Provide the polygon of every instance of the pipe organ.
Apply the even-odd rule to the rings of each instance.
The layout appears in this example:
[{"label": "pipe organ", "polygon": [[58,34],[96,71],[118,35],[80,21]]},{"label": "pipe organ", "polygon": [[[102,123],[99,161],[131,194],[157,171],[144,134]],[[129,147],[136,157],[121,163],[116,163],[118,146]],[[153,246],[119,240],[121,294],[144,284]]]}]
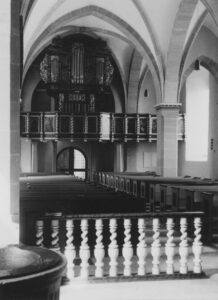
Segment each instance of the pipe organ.
[{"label": "pipe organ", "polygon": [[100,40],[86,40],[78,38],[63,40],[57,36],[45,51],[44,57],[40,64],[40,76],[46,86],[47,94],[52,97],[55,103],[55,110],[61,112],[79,114],[89,112],[96,112],[96,100],[104,97],[104,94],[111,94],[110,85],[113,78],[114,69],[110,53],[105,43]]}]

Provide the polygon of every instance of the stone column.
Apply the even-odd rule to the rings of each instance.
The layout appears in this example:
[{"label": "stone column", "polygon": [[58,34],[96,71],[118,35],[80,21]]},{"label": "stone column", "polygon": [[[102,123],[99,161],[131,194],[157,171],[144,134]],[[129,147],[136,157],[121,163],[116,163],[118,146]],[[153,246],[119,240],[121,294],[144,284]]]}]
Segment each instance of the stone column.
[{"label": "stone column", "polygon": [[57,160],[56,162],[57,158],[57,142],[53,142],[53,144],[52,142],[53,146],[52,161],[52,173],[55,173],[56,172],[56,168]]},{"label": "stone column", "polygon": [[15,222],[18,222],[19,206],[19,184],[20,162],[20,148],[19,117],[20,70],[20,56],[19,9],[20,1],[10,0],[12,1],[0,1],[0,36],[1,44],[0,67],[1,70],[0,75],[1,105],[0,116],[0,139],[2,143],[0,159],[0,175],[1,189],[0,212],[0,247],[10,243],[18,243],[18,230]]},{"label": "stone column", "polygon": [[[20,79],[21,71],[21,42],[20,21],[21,23],[20,14],[20,5],[21,1],[13,0],[9,1],[11,5],[10,9],[11,17],[11,24],[10,55],[10,127],[11,131],[10,136],[10,171],[11,193],[11,201],[10,208],[12,217],[17,223],[19,220],[19,187],[20,165],[20,85],[21,77]],[[2,46],[5,43],[1,40]]]},{"label": "stone column", "polygon": [[160,175],[165,176],[174,177],[178,175],[178,152],[177,129],[177,122],[180,106],[180,104],[169,104],[163,103],[156,106],[157,114],[157,170]]},{"label": "stone column", "polygon": [[123,143],[115,143],[114,146],[114,171],[117,172],[124,172],[125,170],[125,144]]},{"label": "stone column", "polygon": [[24,173],[31,173],[32,171],[32,141],[29,139],[21,138],[21,150],[22,156],[21,154],[20,162],[21,172]]},{"label": "stone column", "polygon": [[38,172],[38,142],[33,142],[31,143],[32,145],[32,157],[31,155],[32,162],[31,171],[34,173]]}]

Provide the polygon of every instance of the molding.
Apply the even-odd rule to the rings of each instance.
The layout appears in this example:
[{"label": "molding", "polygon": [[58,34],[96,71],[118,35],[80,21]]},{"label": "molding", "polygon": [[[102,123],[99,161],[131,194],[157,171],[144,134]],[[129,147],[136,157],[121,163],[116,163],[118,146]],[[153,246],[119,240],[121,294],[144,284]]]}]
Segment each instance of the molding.
[{"label": "molding", "polygon": [[177,110],[181,108],[182,104],[180,103],[163,103],[156,105],[153,107],[157,110]]}]

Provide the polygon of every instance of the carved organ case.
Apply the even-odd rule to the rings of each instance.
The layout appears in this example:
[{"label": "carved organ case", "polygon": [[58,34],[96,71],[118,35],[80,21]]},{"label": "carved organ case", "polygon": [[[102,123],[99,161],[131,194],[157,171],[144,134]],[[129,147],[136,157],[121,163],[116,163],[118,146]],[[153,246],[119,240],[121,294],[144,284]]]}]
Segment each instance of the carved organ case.
[{"label": "carved organ case", "polygon": [[55,103],[55,110],[60,112],[77,114],[94,113],[99,111],[99,102],[103,100],[105,95],[110,94],[110,85],[113,78],[114,68],[111,56],[105,42],[101,40],[96,40],[78,35],[79,36],[73,36],[62,39],[59,37],[55,38],[50,46],[46,50],[40,65],[40,75],[46,86],[47,93]]}]

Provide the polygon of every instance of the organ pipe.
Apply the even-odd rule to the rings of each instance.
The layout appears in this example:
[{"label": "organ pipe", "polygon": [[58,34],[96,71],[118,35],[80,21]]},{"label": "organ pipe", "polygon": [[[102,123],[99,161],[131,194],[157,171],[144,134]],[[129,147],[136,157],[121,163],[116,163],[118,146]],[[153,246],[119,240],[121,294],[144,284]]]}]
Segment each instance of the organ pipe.
[{"label": "organ pipe", "polygon": [[81,91],[89,94],[98,92],[102,93],[110,84],[113,77],[114,69],[113,65],[111,64],[109,50],[106,49],[106,45],[101,41],[93,41],[93,43],[89,43],[78,41],[72,41],[70,47],[63,44],[61,38],[56,38],[54,42],[49,46],[45,52],[45,55],[40,65],[40,75],[42,79],[47,85],[48,90],[54,92],[54,90],[59,93],[63,92],[63,90],[75,90],[80,93]]}]

